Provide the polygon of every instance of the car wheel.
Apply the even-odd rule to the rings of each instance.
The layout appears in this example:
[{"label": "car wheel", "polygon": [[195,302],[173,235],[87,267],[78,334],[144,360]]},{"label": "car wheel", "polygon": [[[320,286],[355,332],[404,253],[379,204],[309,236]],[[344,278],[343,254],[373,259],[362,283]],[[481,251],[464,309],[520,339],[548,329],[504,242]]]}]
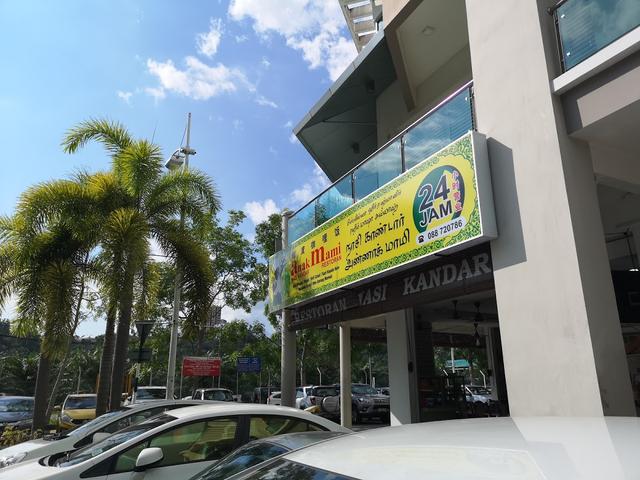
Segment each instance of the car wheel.
[{"label": "car wheel", "polygon": [[356,425],[360,423],[361,419],[360,415],[358,411],[357,405],[353,404],[352,407],[351,417],[352,425]]}]

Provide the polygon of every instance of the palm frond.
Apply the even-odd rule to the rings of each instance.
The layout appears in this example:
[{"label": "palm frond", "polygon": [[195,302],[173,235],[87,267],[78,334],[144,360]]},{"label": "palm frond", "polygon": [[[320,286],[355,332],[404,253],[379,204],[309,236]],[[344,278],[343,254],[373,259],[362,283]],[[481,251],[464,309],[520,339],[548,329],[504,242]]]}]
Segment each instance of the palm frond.
[{"label": "palm frond", "polygon": [[80,123],[67,131],[62,142],[63,151],[70,154],[75,153],[89,142],[94,141],[101,143],[110,154],[114,155],[126,148],[133,142],[132,138],[127,130],[121,123],[105,119],[92,119]]}]

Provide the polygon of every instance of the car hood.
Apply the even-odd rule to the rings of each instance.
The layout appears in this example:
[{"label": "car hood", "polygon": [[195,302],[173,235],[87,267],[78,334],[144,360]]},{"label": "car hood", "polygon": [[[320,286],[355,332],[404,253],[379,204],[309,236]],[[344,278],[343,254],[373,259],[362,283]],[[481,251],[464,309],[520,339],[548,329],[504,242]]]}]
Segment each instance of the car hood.
[{"label": "car hood", "polygon": [[18,479],[41,480],[53,477],[56,473],[60,473],[62,471],[56,467],[43,466],[36,459],[31,461],[23,462],[0,469],[0,480],[14,480]]},{"label": "car hood", "polygon": [[0,424],[6,423],[10,423],[32,418],[32,412],[0,412]]},{"label": "car hood", "polygon": [[31,440],[15,445],[0,450],[0,457],[4,457],[20,453],[28,452],[45,447],[49,445],[54,442],[41,439],[37,439],[35,440]]},{"label": "car hood", "polygon": [[62,414],[66,414],[73,419],[78,420],[87,420],[95,418],[96,414],[95,409],[71,409],[67,410],[63,410]]}]

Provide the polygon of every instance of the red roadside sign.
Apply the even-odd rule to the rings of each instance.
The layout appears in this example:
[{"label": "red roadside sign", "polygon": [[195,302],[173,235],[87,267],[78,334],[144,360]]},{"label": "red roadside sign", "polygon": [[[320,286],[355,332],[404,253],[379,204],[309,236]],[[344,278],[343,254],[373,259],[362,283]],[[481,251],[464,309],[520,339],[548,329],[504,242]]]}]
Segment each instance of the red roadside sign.
[{"label": "red roadside sign", "polygon": [[197,357],[183,357],[182,368],[182,376],[200,376],[215,377],[220,376],[221,360],[220,358]]}]

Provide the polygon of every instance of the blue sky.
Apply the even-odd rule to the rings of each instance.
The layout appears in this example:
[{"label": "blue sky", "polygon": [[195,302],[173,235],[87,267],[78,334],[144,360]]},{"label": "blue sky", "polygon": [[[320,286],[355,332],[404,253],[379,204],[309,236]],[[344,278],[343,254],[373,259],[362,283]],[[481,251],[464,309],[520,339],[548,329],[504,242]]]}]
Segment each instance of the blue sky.
[{"label": "blue sky", "polygon": [[[64,177],[81,168],[96,170],[106,168],[109,160],[100,148],[92,146],[73,156],[64,155],[59,146],[66,129],[89,117],[105,117],[123,122],[136,137],[153,137],[167,155],[180,145],[188,112],[192,112],[192,146],[198,151],[191,164],[212,175],[223,198],[224,209],[242,209],[250,216],[242,229],[250,236],[255,223],[283,207],[296,208],[316,194],[327,182],[301,144],[291,136],[291,130],[356,55],[337,0],[119,0],[47,2],[32,0],[0,0],[0,139],[5,155],[0,183],[0,214],[11,214],[21,192],[33,183]],[[89,321],[78,333],[85,335],[100,333],[102,325]],[[227,311],[224,317],[247,317],[242,313]],[[258,318],[261,307],[248,316]]]}]

